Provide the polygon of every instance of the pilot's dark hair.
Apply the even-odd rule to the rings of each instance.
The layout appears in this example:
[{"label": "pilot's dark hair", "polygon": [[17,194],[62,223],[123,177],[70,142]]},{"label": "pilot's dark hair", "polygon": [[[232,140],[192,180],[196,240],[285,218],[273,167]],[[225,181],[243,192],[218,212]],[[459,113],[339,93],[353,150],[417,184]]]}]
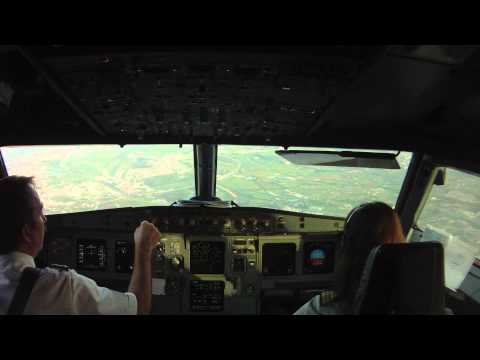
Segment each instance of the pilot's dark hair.
[{"label": "pilot's dark hair", "polygon": [[17,176],[9,176],[4,178],[0,179],[0,228],[2,232],[0,240],[0,254],[5,254],[16,250],[18,237],[21,232],[24,225],[31,225],[34,221],[34,206],[32,193],[31,189],[34,185],[33,177]]},{"label": "pilot's dark hair", "polygon": [[335,272],[336,284],[336,289],[338,298],[346,307],[343,311],[348,311],[353,308],[355,297],[363,271],[367,258],[374,247],[386,243],[390,241],[392,232],[395,228],[396,224],[396,213],[390,206],[382,202],[371,202],[359,206],[350,211],[346,218],[343,235],[339,243],[337,250],[337,264]]}]

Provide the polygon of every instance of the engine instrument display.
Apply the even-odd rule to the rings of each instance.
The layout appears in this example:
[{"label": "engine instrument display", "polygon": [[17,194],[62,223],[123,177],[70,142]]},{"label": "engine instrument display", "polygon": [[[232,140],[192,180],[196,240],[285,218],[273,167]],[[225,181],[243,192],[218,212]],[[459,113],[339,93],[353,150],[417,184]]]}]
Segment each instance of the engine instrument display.
[{"label": "engine instrument display", "polygon": [[197,312],[198,311],[207,311],[212,312],[219,311],[223,311],[224,305],[224,295],[225,283],[222,281],[208,281],[194,280],[190,282],[191,300],[191,311]]},{"label": "engine instrument display", "polygon": [[77,265],[79,269],[90,270],[102,271],[106,270],[107,264],[107,253],[105,241],[101,240],[79,239],[77,242]]},{"label": "engine instrument display", "polygon": [[225,243],[220,241],[192,241],[190,244],[190,269],[191,273],[202,274],[223,274],[225,270]]},{"label": "engine instrument display", "polygon": [[293,243],[272,243],[263,245],[262,270],[264,275],[292,275],[295,271],[295,263],[296,245]]}]

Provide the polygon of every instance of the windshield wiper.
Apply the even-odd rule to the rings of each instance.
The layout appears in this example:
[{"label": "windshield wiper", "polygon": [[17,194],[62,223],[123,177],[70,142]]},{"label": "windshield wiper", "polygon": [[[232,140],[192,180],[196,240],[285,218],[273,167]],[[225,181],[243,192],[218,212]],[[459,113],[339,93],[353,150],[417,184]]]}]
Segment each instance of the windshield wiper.
[{"label": "windshield wiper", "polygon": [[[171,206],[185,207],[206,207],[225,208],[229,208],[233,207],[233,202],[231,201],[214,200],[210,201],[202,200],[179,200],[172,204]],[[235,204],[237,207],[239,206]]]}]

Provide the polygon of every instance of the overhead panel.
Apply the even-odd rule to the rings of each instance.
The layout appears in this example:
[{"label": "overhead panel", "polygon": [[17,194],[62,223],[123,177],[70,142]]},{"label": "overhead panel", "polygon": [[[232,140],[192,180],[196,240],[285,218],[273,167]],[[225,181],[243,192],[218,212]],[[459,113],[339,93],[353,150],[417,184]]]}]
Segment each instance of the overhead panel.
[{"label": "overhead panel", "polygon": [[303,135],[317,120],[327,106],[343,88],[357,77],[366,59],[357,56],[335,55],[288,55],[217,53],[155,53],[108,54],[85,56],[44,58],[46,62],[79,100],[96,121],[108,135],[127,139],[133,137],[140,140],[158,137],[191,140],[197,138],[229,139],[262,138],[267,143],[279,137]]}]

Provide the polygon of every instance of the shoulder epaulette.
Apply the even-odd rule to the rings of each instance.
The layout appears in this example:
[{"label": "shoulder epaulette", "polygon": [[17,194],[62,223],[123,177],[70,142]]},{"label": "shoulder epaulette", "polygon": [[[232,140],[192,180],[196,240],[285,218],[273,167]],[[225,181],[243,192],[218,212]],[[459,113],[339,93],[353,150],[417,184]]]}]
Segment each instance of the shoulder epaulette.
[{"label": "shoulder epaulette", "polygon": [[67,271],[71,269],[69,267],[65,265],[55,264],[50,264],[49,268],[50,267],[61,271]]}]

